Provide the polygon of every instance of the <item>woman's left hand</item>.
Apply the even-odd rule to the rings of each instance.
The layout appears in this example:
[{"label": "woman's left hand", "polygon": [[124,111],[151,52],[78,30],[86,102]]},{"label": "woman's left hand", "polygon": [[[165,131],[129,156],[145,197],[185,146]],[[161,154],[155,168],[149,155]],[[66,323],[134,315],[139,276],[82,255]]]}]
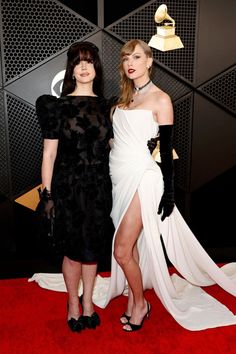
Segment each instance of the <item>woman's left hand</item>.
[{"label": "woman's left hand", "polygon": [[159,205],[158,212],[159,216],[162,212],[161,220],[164,221],[165,218],[171,215],[172,212],[174,208],[175,203],[174,202],[174,191],[164,191]]}]

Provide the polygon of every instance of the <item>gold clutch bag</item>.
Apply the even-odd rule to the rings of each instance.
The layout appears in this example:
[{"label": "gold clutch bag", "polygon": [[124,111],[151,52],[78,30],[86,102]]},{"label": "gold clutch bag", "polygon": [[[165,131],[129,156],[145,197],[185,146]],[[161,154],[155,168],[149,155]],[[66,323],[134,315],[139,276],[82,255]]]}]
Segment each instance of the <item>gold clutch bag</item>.
[{"label": "gold clutch bag", "polygon": [[[156,162],[161,163],[160,147],[160,140],[157,140],[157,144],[155,149],[153,150],[152,155],[152,156]],[[174,159],[179,159],[179,158],[175,150],[175,149],[172,150],[173,158]]]}]

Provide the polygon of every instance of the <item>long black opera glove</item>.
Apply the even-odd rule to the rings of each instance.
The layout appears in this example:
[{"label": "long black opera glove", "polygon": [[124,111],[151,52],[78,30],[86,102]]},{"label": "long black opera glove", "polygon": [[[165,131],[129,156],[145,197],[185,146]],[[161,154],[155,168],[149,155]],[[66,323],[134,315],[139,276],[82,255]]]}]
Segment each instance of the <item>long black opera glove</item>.
[{"label": "long black opera glove", "polygon": [[51,193],[46,189],[48,188],[44,188],[43,191],[42,191],[40,187],[38,190],[40,200],[38,206],[37,205],[37,210],[41,215],[42,216],[47,218],[48,219],[54,218],[55,216],[54,203]]},{"label": "long black opera glove", "polygon": [[158,214],[162,214],[161,219],[162,221],[172,213],[175,204],[174,199],[174,166],[172,153],[173,147],[173,125],[159,125],[160,141],[160,148],[161,162],[160,166],[162,171],[164,183],[164,192],[161,199],[158,210]]}]

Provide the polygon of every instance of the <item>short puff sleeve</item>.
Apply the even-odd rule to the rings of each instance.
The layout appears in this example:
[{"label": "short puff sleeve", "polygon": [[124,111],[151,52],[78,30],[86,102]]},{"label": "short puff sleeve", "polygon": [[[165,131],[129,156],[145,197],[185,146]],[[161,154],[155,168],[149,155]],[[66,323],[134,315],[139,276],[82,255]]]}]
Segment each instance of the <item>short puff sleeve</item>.
[{"label": "short puff sleeve", "polygon": [[35,105],[37,117],[42,131],[43,138],[46,139],[59,139],[59,130],[60,126],[59,113],[60,109],[59,104],[59,99],[54,96],[50,95],[43,95],[39,97],[38,98]]}]

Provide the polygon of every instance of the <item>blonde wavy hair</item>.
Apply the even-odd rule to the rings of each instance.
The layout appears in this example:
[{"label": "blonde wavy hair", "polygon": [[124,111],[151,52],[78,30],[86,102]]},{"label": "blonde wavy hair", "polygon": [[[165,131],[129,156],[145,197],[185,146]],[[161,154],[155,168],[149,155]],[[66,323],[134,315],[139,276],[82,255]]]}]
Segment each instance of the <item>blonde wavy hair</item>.
[{"label": "blonde wavy hair", "polygon": [[[147,57],[152,58],[153,58],[152,51],[148,44],[143,41],[144,40],[136,39],[132,39],[126,43],[122,48],[120,54],[120,62],[119,66],[120,80],[120,97],[118,102],[118,106],[127,106],[130,102],[132,98],[134,87],[134,85],[133,80],[129,79],[126,75],[123,68],[123,57],[127,55],[130,55],[135,49],[136,45],[140,45]],[[149,69],[149,75],[151,75],[151,66]]]}]

